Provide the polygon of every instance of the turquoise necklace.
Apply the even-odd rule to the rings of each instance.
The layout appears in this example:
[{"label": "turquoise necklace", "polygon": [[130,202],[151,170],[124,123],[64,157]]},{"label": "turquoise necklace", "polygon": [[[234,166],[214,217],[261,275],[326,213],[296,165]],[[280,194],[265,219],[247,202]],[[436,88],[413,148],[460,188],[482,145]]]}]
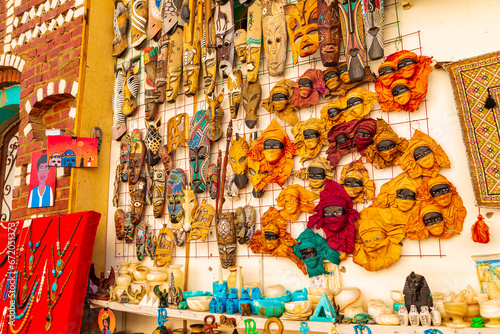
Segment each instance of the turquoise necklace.
[{"label": "turquoise necklace", "polygon": [[51,218],[46,227],[42,235],[39,240],[33,246],[32,237],[32,223],[30,224],[29,231],[29,240],[30,240],[28,244],[30,251],[31,254],[29,260],[29,268],[30,272],[33,268],[34,258],[35,253],[40,246],[41,244],[40,242],[43,238],[47,231],[49,226],[53,219],[54,218]]},{"label": "turquoise necklace", "polygon": [[25,256],[23,269],[22,274],[24,278],[25,283],[23,286],[22,290],[21,301],[23,302],[27,299],[28,295],[28,291],[29,279],[32,277],[33,273],[39,262],[46,246],[45,244],[34,266],[30,267],[28,275],[26,273],[26,251],[24,254]]},{"label": "turquoise necklace", "polygon": [[[55,266],[53,267],[58,271],[56,272],[61,272],[65,265],[63,258],[71,243],[71,240],[74,235],[74,234],[78,228],[80,222],[83,217],[83,215],[81,215],[70,237],[65,245],[64,249],[61,252],[60,233],[60,217],[58,220],[58,237],[56,245],[58,257],[59,258]],[[69,261],[69,256],[68,258],[66,261]],[[74,251],[74,247],[73,250],[71,253]]]},{"label": "turquoise necklace", "polygon": [[[50,300],[55,301],[58,288],[58,279],[62,274],[66,264],[67,264],[77,246],[78,245],[75,245],[65,262],[62,266],[56,266],[54,256],[54,249],[52,244],[52,257],[53,267],[52,272],[54,279],[54,281],[50,289]],[[49,281],[47,279],[47,285],[49,285]]]},{"label": "turquoise necklace", "polygon": [[48,309],[48,313],[46,317],[46,323],[45,328],[47,332],[50,328],[52,323],[53,318],[52,315],[52,310],[55,306],[62,294],[65,287],[68,282],[70,277],[71,277],[73,270],[71,270],[68,276],[59,293],[57,295],[57,286],[55,292],[51,287],[50,290],[49,289],[50,284],[49,279],[49,275],[47,272],[47,295]]},{"label": "turquoise necklace", "polygon": [[[31,292],[30,299],[29,297],[28,305],[26,306],[21,314],[17,314],[17,310],[14,310],[14,318],[17,320],[22,319],[31,308],[34,299],[34,295],[38,286],[39,282],[35,282],[34,286]],[[13,293],[13,297],[15,301],[17,297],[17,288],[19,272],[17,270],[14,283],[15,284],[15,288]]]}]

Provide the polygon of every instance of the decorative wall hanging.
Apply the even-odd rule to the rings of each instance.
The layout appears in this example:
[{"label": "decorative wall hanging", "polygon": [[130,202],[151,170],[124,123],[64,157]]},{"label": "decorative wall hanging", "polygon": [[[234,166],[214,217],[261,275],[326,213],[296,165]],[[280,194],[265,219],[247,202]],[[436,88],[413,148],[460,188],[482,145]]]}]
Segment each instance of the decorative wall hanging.
[{"label": "decorative wall hanging", "polygon": [[369,177],[368,172],[362,163],[360,159],[351,162],[342,168],[339,184],[343,186],[346,191],[353,202],[354,203],[365,203],[364,196],[368,200],[373,200],[375,192],[375,184]]},{"label": "decorative wall hanging", "polygon": [[245,63],[246,61],[246,41],[247,39],[246,34],[246,30],[244,29],[237,29],[235,33],[234,38],[234,42],[235,46],[236,54],[240,63]]},{"label": "decorative wall hanging", "polygon": [[245,112],[245,123],[248,128],[253,129],[257,125],[258,117],[257,111],[258,111],[260,105],[262,94],[262,88],[260,83],[257,79],[256,81],[252,83],[245,81],[242,97],[243,99],[243,105]]},{"label": "decorative wall hanging", "polygon": [[96,138],[73,137],[69,136],[47,136],[47,156],[50,157],[48,165],[51,167],[72,167],[87,168],[91,167],[93,168],[98,167],[98,139]]},{"label": "decorative wall hanging", "polygon": [[113,207],[118,207],[119,194],[120,182],[120,167],[121,166],[117,165],[115,171],[115,176],[113,184],[113,196],[112,201]]},{"label": "decorative wall hanging", "polygon": [[243,189],[246,185],[248,181],[247,172],[248,168],[248,164],[247,153],[249,149],[249,145],[246,140],[245,136],[240,137],[238,133],[236,133],[234,138],[235,139],[231,138],[231,144],[229,153],[230,159],[230,163],[235,175],[235,179],[234,181],[236,185],[239,189]]},{"label": "decorative wall hanging", "polygon": [[113,313],[110,309],[104,308],[99,311],[98,320],[99,329],[100,329],[102,333],[114,333],[114,332],[116,328],[116,322],[115,317]]},{"label": "decorative wall hanging", "polygon": [[[158,47],[145,47],[144,50],[144,68],[146,76],[144,86],[145,118],[146,121],[153,121],[155,120],[158,108],[157,100],[157,96],[155,88],[156,76],[157,73]],[[150,1],[150,7],[152,3],[157,0],[155,0]]]},{"label": "decorative wall hanging", "polygon": [[325,130],[324,124],[319,118],[309,118],[308,120],[297,123],[292,129],[291,131],[294,136],[295,142],[297,146],[297,154],[301,157],[300,162],[302,163],[307,160],[313,159],[318,155],[324,145],[328,145],[327,134]]},{"label": "decorative wall hanging", "polygon": [[[162,23],[162,35],[169,34],[167,35],[172,35],[174,30],[178,28],[180,5],[179,1],[173,0],[163,0],[161,9]],[[159,1],[155,0],[153,1]]]},{"label": "decorative wall hanging", "polygon": [[429,74],[433,70],[431,57],[419,56],[412,52],[404,50],[395,53],[387,57],[385,61],[378,68],[379,76],[375,84],[375,89],[379,95],[378,99],[382,110],[385,112],[402,110],[410,112],[416,111],[425,97],[427,92],[427,82]]},{"label": "decorative wall hanging", "polygon": [[364,33],[362,11],[362,0],[347,0],[339,4],[339,10],[343,41],[346,57],[346,61],[350,80],[353,82],[359,81],[363,79],[365,71],[365,52],[366,46],[364,37]]},{"label": "decorative wall hanging", "polygon": [[149,124],[145,119],[145,124],[147,131],[146,137],[145,139],[145,143],[147,147],[147,157],[146,161],[149,166],[155,166],[160,160],[159,150],[161,146],[162,142],[162,138],[159,132],[159,128],[162,123],[162,117],[160,116],[158,120],[153,124]]},{"label": "decorative wall hanging", "polygon": [[122,209],[117,209],[115,212],[114,216],[115,226],[115,232],[117,240],[123,240],[125,233],[124,227],[125,213]]},{"label": "decorative wall hanging", "polygon": [[207,120],[210,124],[210,128],[207,134],[208,138],[213,142],[217,141],[221,138],[223,134],[222,125],[222,121],[224,117],[224,111],[221,105],[224,98],[224,88],[217,98],[216,94],[210,95],[205,95],[205,100],[208,105],[208,109],[206,113]]},{"label": "decorative wall hanging", "polygon": [[144,160],[146,153],[146,146],[142,140],[138,140],[131,144],[131,149],[129,167],[129,181],[128,179],[129,184],[135,184],[141,175],[142,166],[144,162]]},{"label": "decorative wall hanging", "polygon": [[[183,60],[187,60],[184,57],[183,30],[181,27],[177,27],[171,36],[168,42],[168,47],[165,51],[169,53],[167,57],[168,61],[166,65],[167,68],[165,94],[167,102],[174,103],[177,99],[180,84],[183,78]],[[193,68],[196,66],[189,62],[189,67],[184,68],[185,71]],[[189,79],[184,71],[184,82]],[[193,55],[193,63],[196,59],[196,55]],[[188,56],[191,56],[188,50]]]},{"label": "decorative wall hanging", "polygon": [[183,190],[184,196],[182,206],[184,213],[184,219],[182,227],[186,233],[190,232],[194,219],[196,211],[198,207],[198,202],[195,195],[194,191],[190,189],[189,184]]},{"label": "decorative wall hanging", "polygon": [[126,36],[129,24],[129,17],[127,9],[121,0],[115,0],[115,5],[113,25],[114,35],[112,57],[118,57],[122,55],[128,47],[128,44]]},{"label": "decorative wall hanging", "polygon": [[441,147],[434,139],[417,129],[409,142],[407,150],[396,160],[396,164],[414,178],[421,176],[429,176],[434,177],[438,175],[440,167],[450,168],[450,162],[447,155]]},{"label": "decorative wall hanging", "polygon": [[[248,176],[253,186],[252,194],[255,198],[259,198],[263,196],[265,190],[265,184],[263,184],[263,180],[266,174],[262,172],[260,166],[260,162],[252,159],[247,159],[248,167]],[[258,145],[257,138],[257,131],[254,135],[253,141],[250,134],[249,141],[249,151]],[[262,189],[263,185],[264,188]]]},{"label": "decorative wall hanging", "polygon": [[376,132],[376,120],[369,118],[359,120],[355,120],[335,126],[328,132],[328,138],[330,145],[326,152],[330,163],[335,169],[339,161],[344,154],[351,152],[355,149],[363,156],[366,149],[373,141],[373,137]]},{"label": "decorative wall hanging", "polygon": [[319,45],[318,32],[318,3],[314,0],[301,0],[296,3],[288,4],[284,6],[288,33],[291,43],[293,62],[296,66],[299,57],[306,57],[311,55],[317,51]]},{"label": "decorative wall hanging", "polygon": [[[31,162],[31,170],[29,188],[29,195],[28,208],[35,208],[50,207],[54,205],[56,180],[56,168],[50,168],[47,159],[48,154],[42,151],[32,152]],[[50,138],[55,136],[49,136]]]},{"label": "decorative wall hanging", "polygon": [[146,30],[148,14],[148,6],[147,1],[143,0],[132,0],[131,28],[130,30],[131,36],[131,42],[130,46],[135,48],[139,50],[141,45],[147,38]]},{"label": "decorative wall hanging", "polygon": [[246,82],[255,83],[258,79],[258,74],[261,54],[262,32],[262,0],[255,0],[248,8],[246,43],[246,65],[247,73]]},{"label": "decorative wall hanging", "polygon": [[364,29],[365,31],[366,47],[368,54],[370,60],[376,60],[381,59],[384,55],[383,27],[384,25],[384,0],[362,0],[362,6]]},{"label": "decorative wall hanging", "polygon": [[402,212],[406,213],[408,217],[412,215],[415,210],[418,210],[420,198],[417,198],[417,189],[421,186],[422,182],[421,178],[412,178],[405,172],[403,172],[380,187],[380,192],[370,205],[373,207],[385,208],[389,207],[397,209]]},{"label": "decorative wall hanging", "polygon": [[291,142],[286,133],[278,122],[273,118],[270,124],[255,141],[246,155],[252,160],[260,163],[260,172],[265,175],[261,182],[254,186],[257,190],[264,191],[267,183],[278,183],[281,187],[290,175],[293,168],[293,157],[296,152],[296,147],[295,143]]},{"label": "decorative wall hanging", "polygon": [[121,112],[123,104],[123,92],[124,74],[122,69],[123,68],[119,67],[115,69],[115,75],[113,91],[112,99],[113,117],[113,122],[111,134],[113,140],[120,140],[127,130],[126,123],[126,119],[125,115]]},{"label": "decorative wall hanging", "polygon": [[148,12],[148,36],[150,40],[156,39],[157,35],[158,35],[162,28],[162,17],[161,13],[162,9],[162,0],[148,0],[149,5]]},{"label": "decorative wall hanging", "polygon": [[129,184],[129,190],[131,202],[131,210],[130,214],[131,222],[136,225],[140,222],[143,214],[145,204],[146,190],[147,186],[146,179],[140,176],[135,184]]},{"label": "decorative wall hanging", "polygon": [[166,173],[167,175],[173,170],[173,166],[172,155],[170,154],[168,154],[168,149],[167,145],[163,145],[160,150],[160,157]]},{"label": "decorative wall hanging", "polygon": [[344,95],[347,91],[364,83],[376,81],[376,77],[371,71],[370,67],[366,66],[364,70],[365,72],[363,79],[361,81],[353,82],[350,79],[347,70],[347,65],[344,61],[338,64],[338,67],[330,67],[325,69],[323,73],[326,86],[327,90],[327,94],[323,96],[326,98],[331,98],[340,95]]},{"label": "decorative wall hanging", "polygon": [[365,152],[366,156],[366,161],[373,164],[374,168],[381,169],[394,165],[396,161],[406,150],[408,146],[408,139],[401,137],[400,138],[388,123],[382,119],[377,119],[377,131],[373,139],[373,144],[368,147]]},{"label": "decorative wall hanging", "polygon": [[341,33],[340,20],[339,16],[338,1],[328,0],[318,0],[318,25],[319,47],[322,63],[325,67],[332,66],[336,66],[339,60],[340,53]]},{"label": "decorative wall hanging", "polygon": [[189,240],[196,240],[201,239],[201,241],[205,241],[209,232],[210,227],[215,215],[215,209],[211,205],[206,203],[206,199],[203,199],[202,204],[199,205],[194,215],[194,221],[191,227],[189,235]]},{"label": "decorative wall hanging", "polygon": [[[179,246],[183,245],[185,240],[185,236],[179,229],[182,224],[184,213],[182,208],[182,204],[184,196],[183,189],[186,185],[186,177],[185,172],[181,169],[177,168],[177,169],[172,170],[168,177],[166,191],[167,189],[167,196],[168,210],[176,244]],[[173,229],[175,225],[176,229]]]},{"label": "decorative wall hanging", "polygon": [[323,258],[335,264],[340,264],[340,253],[331,249],[328,245],[327,241],[322,237],[307,227],[296,239],[299,244],[293,245],[293,251],[298,258],[303,261],[306,266],[309,277],[312,277],[329,273],[324,269],[323,262]]},{"label": "decorative wall hanging", "polygon": [[284,78],[277,82],[271,90],[270,96],[262,101],[262,105],[269,113],[274,114],[281,120],[292,126],[296,125],[298,121],[298,117],[296,113],[298,110],[293,103],[291,99],[294,91],[293,87],[294,81]]},{"label": "decorative wall hanging", "polygon": [[197,6],[195,8],[195,1],[189,1],[189,10],[190,16],[189,21],[184,26],[183,53],[183,85],[186,96],[192,96],[196,94],[198,86],[200,68],[201,50],[201,41],[203,28],[202,1],[198,0]]},{"label": "decorative wall hanging", "polygon": [[463,227],[463,220],[454,221],[452,216],[449,217],[450,211],[445,211],[431,202],[423,202],[420,206],[420,210],[411,216],[409,222],[404,226],[404,230],[407,234],[407,237],[412,240],[424,240],[432,236],[441,239],[447,239],[456,234],[460,234]]},{"label": "decorative wall hanging", "polygon": [[243,78],[241,70],[238,68],[234,68],[230,73],[228,79],[228,90],[230,110],[230,114],[232,119],[236,119],[238,114],[240,104],[242,95],[243,83]]},{"label": "decorative wall hanging", "polygon": [[286,257],[294,262],[304,274],[307,274],[307,270],[305,265],[294,253],[292,247],[298,243],[297,241],[293,239],[287,231],[287,223],[280,215],[277,209],[271,206],[262,216],[261,220],[262,226],[262,230],[257,230],[250,242],[249,246],[252,252],[256,254],[267,254],[279,257]]},{"label": "decorative wall hanging", "polygon": [[[489,129],[498,129],[498,119],[500,119],[498,108],[487,108],[485,103],[488,93],[491,93],[492,99],[498,105],[500,98],[500,69],[499,58],[500,52],[493,53],[454,62],[444,66],[451,78],[456,103],[468,157],[469,167],[477,205],[481,207],[500,208],[500,185],[497,174],[498,158],[493,158],[492,153],[500,151],[500,137],[497,130],[494,135]],[[477,124],[481,124],[481,132]]]},{"label": "decorative wall hanging", "polygon": [[286,62],[287,40],[287,35],[285,15],[283,7],[287,2],[284,0],[270,1],[272,0],[264,0],[262,3],[262,28],[264,44],[264,51],[269,75],[274,76],[279,76],[283,74]]},{"label": "decorative wall hanging", "polygon": [[325,233],[328,244],[332,249],[345,254],[341,254],[341,260],[345,259],[346,254],[351,254],[354,250],[354,241],[355,231],[354,222],[359,218],[359,214],[353,207],[352,201],[347,193],[340,184],[331,180],[326,180],[325,188],[320,194],[320,202],[315,208],[314,213],[309,219],[307,226],[309,228],[321,228]]},{"label": "decorative wall hanging", "polygon": [[319,101],[319,93],[326,94],[325,82],[323,80],[323,74],[321,70],[312,69],[308,69],[304,74],[302,74],[292,87],[294,91],[292,95],[292,102],[298,109],[311,107],[309,106],[313,105],[317,105]]},{"label": "decorative wall hanging", "polygon": [[[167,125],[167,154],[171,154],[173,150],[176,150],[179,145],[186,147],[188,147],[189,127],[189,118],[187,113],[182,113],[174,116],[169,119]],[[182,121],[183,127],[179,131],[179,124],[180,126]]]},{"label": "decorative wall hanging", "polygon": [[309,180],[309,187],[314,194],[319,194],[324,188],[326,179],[333,180],[335,175],[335,170],[325,158],[321,157],[317,157],[311,162],[307,168],[301,168],[298,172],[294,172],[293,175],[298,178],[304,180]]},{"label": "decorative wall hanging", "polygon": [[125,238],[125,242],[128,244],[132,243],[134,239],[135,227],[130,216],[130,212],[125,215],[124,224]]},{"label": "decorative wall hanging", "polygon": [[122,112],[125,116],[130,117],[134,115],[137,109],[137,98],[139,91],[140,86],[138,76],[140,66],[139,61],[131,61],[124,63],[123,67],[125,74],[125,78],[123,84],[123,99]]},{"label": "decorative wall hanging", "polygon": [[234,212],[227,212],[223,213],[219,213],[218,215],[216,227],[218,249],[222,267],[225,269],[235,265],[236,257],[236,232],[234,220]]},{"label": "decorative wall hanging", "polygon": [[377,101],[377,94],[363,88],[359,87],[349,90],[345,96],[342,96],[335,100],[324,105],[321,110],[321,119],[326,125],[326,129],[328,130],[337,125],[354,120],[358,120],[367,116]]},{"label": "decorative wall hanging", "polygon": [[222,78],[227,78],[233,69],[234,49],[234,34],[235,30],[233,5],[232,1],[225,0],[216,1],[214,20],[215,18],[215,26],[217,42],[217,59],[219,66],[219,73]]},{"label": "decorative wall hanging", "polygon": [[276,198],[276,202],[279,207],[283,207],[284,208],[278,211],[282,218],[288,221],[296,221],[301,212],[305,212],[311,214],[314,212],[314,205],[313,201],[319,198],[319,196],[306,189],[300,185],[296,184],[292,184],[281,190],[280,195]]},{"label": "decorative wall hanging", "polygon": [[161,169],[153,170],[153,212],[155,218],[162,218],[164,215],[165,191],[166,183],[166,175],[165,171]]},{"label": "decorative wall hanging", "polygon": [[121,182],[128,182],[129,176],[129,168],[131,149],[132,142],[132,138],[128,135],[124,135],[121,140],[120,147],[120,178]]},{"label": "decorative wall hanging", "polygon": [[207,112],[206,110],[198,110],[192,118],[190,125],[189,148],[190,167],[192,172],[192,186],[195,193],[203,193],[206,189],[208,178],[208,169],[210,153],[210,144],[211,142],[208,136],[208,132],[210,131],[210,124],[208,123]]},{"label": "decorative wall hanging", "polygon": [[215,80],[217,69],[217,57],[216,34],[214,19],[212,13],[212,4],[211,0],[206,0],[204,3],[204,10],[205,14],[203,38],[201,40],[201,62],[203,71],[204,85],[205,89],[204,90],[205,95],[209,95],[213,93],[215,88]]}]

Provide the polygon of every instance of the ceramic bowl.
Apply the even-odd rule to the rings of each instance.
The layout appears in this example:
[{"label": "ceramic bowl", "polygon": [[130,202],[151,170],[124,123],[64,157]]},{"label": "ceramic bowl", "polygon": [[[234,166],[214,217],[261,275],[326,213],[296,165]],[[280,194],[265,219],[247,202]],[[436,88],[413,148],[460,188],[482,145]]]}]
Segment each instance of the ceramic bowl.
[{"label": "ceramic bowl", "polygon": [[287,292],[283,285],[277,284],[279,285],[275,285],[269,286],[265,289],[264,295],[267,297],[265,298],[272,298],[282,296],[286,294]]},{"label": "ceramic bowl", "polygon": [[147,266],[141,265],[139,267],[138,265],[134,271],[133,270],[133,275],[136,281],[145,281],[147,278],[148,273],[149,275],[149,269]]},{"label": "ceramic bowl", "polygon": [[192,291],[183,291],[183,299],[186,299],[194,297],[211,296],[213,295],[211,293],[207,291],[202,291],[194,290]]},{"label": "ceramic bowl", "polygon": [[168,277],[168,273],[163,271],[158,271],[154,270],[156,271],[152,271],[147,274],[146,278],[148,282],[162,282],[166,281]]},{"label": "ceramic bowl", "polygon": [[312,302],[308,300],[304,300],[306,301],[301,301],[289,302],[284,305],[287,312],[288,312],[294,315],[298,315],[309,312],[312,308]]},{"label": "ceramic bowl", "polygon": [[296,290],[292,295],[292,301],[301,301],[308,300],[308,293],[307,289],[304,288],[303,290]]},{"label": "ceramic bowl", "polygon": [[271,298],[267,298],[265,299],[271,300],[275,300],[283,303],[287,303],[292,301],[292,296],[291,292],[287,290],[285,294],[281,296]]},{"label": "ceramic bowl", "polygon": [[260,315],[266,317],[280,317],[284,313],[285,309],[284,303],[276,300],[262,299],[260,300],[255,300],[252,305],[255,312]]},{"label": "ceramic bowl", "polygon": [[309,295],[321,296],[324,293],[328,294],[327,295],[327,296],[331,296],[334,295],[334,291],[330,289],[325,288],[313,287],[308,287]]},{"label": "ceramic bowl", "polygon": [[132,280],[131,276],[127,275],[120,275],[115,278],[115,280],[116,286],[127,287],[129,286]]},{"label": "ceramic bowl", "polygon": [[193,310],[194,311],[205,312],[209,310],[209,304],[212,297],[210,296],[200,296],[196,297],[193,297],[187,298],[187,302],[189,309]]}]

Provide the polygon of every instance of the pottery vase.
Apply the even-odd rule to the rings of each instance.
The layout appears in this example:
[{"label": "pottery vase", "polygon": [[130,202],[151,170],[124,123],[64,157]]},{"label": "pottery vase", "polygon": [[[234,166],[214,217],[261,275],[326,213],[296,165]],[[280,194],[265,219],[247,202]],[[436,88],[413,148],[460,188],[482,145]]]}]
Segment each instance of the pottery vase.
[{"label": "pottery vase", "polygon": [[141,266],[137,266],[133,271],[133,274],[135,281],[145,281],[149,272],[149,268],[148,267],[144,265],[139,265]]},{"label": "pottery vase", "polygon": [[416,306],[411,304],[410,311],[408,314],[409,320],[411,326],[419,326],[419,313]]},{"label": "pottery vase", "polygon": [[399,306],[398,316],[400,321],[400,326],[408,326],[408,322],[409,318],[408,312],[405,306],[404,305],[400,305],[402,306]]},{"label": "pottery vase", "polygon": [[138,261],[132,261],[128,263],[128,269],[132,274],[134,270],[135,270],[139,263]]},{"label": "pottery vase", "polygon": [[[175,289],[177,292],[178,288],[184,289],[184,274],[181,269],[183,265],[177,265],[171,264],[169,268],[170,269],[169,273],[169,277],[171,276],[170,274],[174,274],[174,283]],[[166,281],[170,281],[170,277],[169,279]]]},{"label": "pottery vase", "polygon": [[432,324],[435,326],[440,326],[442,321],[441,313],[440,312],[435,304],[431,310],[431,314]]},{"label": "pottery vase", "polygon": [[419,315],[421,325],[427,327],[431,326],[431,315],[429,311],[429,307],[427,306],[422,306],[421,309],[421,311]]},{"label": "pottery vase", "polygon": [[119,263],[120,267],[118,271],[118,273],[120,276],[127,275],[131,275],[131,271],[129,269],[129,263],[127,262],[123,262]]},{"label": "pottery vase", "polygon": [[132,278],[131,276],[127,274],[122,274],[124,275],[120,275],[115,278],[115,285],[116,283],[115,292],[117,296],[119,296],[125,291],[126,291],[128,287],[131,283],[132,282]]},{"label": "pottery vase", "polygon": [[489,321],[485,326],[489,328],[500,328],[500,300],[491,300],[489,301],[481,302],[479,303],[480,307],[480,313],[483,318],[485,318],[489,319]]},{"label": "pottery vase", "polygon": [[453,322],[445,324],[449,327],[454,328],[463,328],[470,327],[470,324],[464,321],[463,317],[467,315],[468,309],[468,302],[443,302],[447,314],[453,319]]}]

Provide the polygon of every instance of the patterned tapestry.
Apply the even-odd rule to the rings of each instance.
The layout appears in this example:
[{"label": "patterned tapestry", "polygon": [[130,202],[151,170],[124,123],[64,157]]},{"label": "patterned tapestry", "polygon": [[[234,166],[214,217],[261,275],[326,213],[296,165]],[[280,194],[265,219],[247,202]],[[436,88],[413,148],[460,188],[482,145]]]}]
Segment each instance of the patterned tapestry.
[{"label": "patterned tapestry", "polygon": [[[458,61],[446,65],[445,68],[451,77],[457,107],[469,160],[469,166],[477,202],[479,207],[500,208],[500,91],[500,51],[490,54]],[[492,96],[496,103],[496,107],[489,109],[484,108],[485,102],[488,95],[487,88],[489,88]]]}]

